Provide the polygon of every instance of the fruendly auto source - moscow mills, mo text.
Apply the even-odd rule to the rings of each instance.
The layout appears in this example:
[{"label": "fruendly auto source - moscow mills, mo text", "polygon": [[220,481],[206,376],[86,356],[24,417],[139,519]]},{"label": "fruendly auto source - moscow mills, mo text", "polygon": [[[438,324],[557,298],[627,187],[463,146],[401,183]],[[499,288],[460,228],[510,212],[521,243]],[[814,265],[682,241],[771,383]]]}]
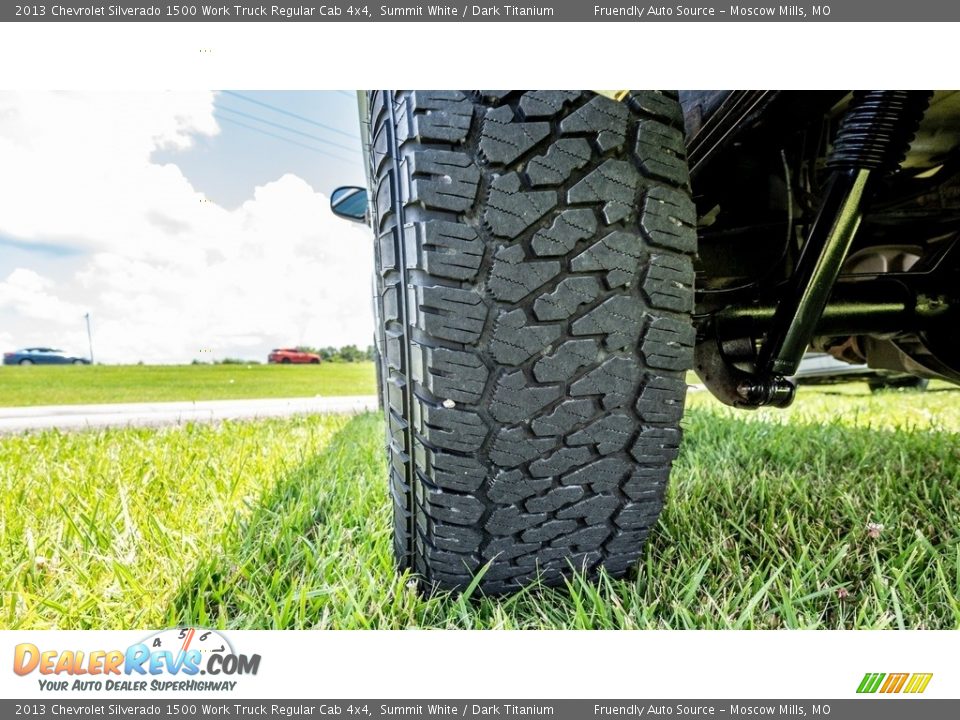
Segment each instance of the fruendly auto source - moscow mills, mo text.
[{"label": "fruendly auto source - moscow mills, mo text", "polygon": [[801,18],[812,17],[829,17],[832,8],[828,5],[780,5],[758,6],[731,5],[726,8],[703,6],[692,4],[677,4],[672,6],[664,5],[646,5],[614,6],[594,5],[593,15],[598,18],[615,18],[640,20],[647,17],[708,18],[737,17],[741,18],[758,17]]}]

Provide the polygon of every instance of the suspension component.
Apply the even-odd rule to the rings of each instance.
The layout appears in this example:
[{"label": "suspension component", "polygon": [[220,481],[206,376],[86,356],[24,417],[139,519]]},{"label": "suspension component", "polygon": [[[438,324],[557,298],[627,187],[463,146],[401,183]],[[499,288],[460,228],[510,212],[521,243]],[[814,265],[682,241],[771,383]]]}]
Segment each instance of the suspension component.
[{"label": "suspension component", "polygon": [[[887,343],[894,354],[884,353],[893,362],[880,360],[876,366],[892,370],[911,372],[960,381],[960,358],[953,335],[960,313],[960,237],[949,242],[908,271],[846,274],[839,276],[814,332],[815,337],[850,339],[866,335],[863,354],[869,357],[880,344]],[[768,301],[746,305],[727,307],[713,314],[702,328],[695,350],[695,370],[714,396],[729,405],[742,408],[754,408],[766,405],[784,407],[793,400],[792,382],[780,376],[761,377],[752,371],[756,366],[756,338],[768,333],[777,307]],[[896,353],[902,353],[913,367],[896,361]]]},{"label": "suspension component", "polygon": [[[768,405],[787,407],[795,396],[792,382],[785,378],[794,374],[817,329],[850,330],[864,324],[866,318],[879,327],[892,327],[905,318],[918,327],[932,321],[941,313],[925,311],[926,305],[911,293],[895,293],[895,299],[870,292],[839,293],[826,308],[878,178],[899,170],[932,96],[928,91],[857,91],[854,95],[835,137],[826,165],[830,173],[794,271],[779,295],[776,305],[729,308],[713,316],[700,330],[695,352],[696,371],[717,398],[728,404],[746,408]],[[738,325],[745,334],[728,333]],[[758,350],[756,340],[765,337]]]},{"label": "suspension component", "polygon": [[834,169],[867,169],[891,173],[897,171],[904,159],[933,94],[928,91],[859,91],[854,93],[850,109],[841,123],[826,167]]},{"label": "suspension component", "polygon": [[758,361],[759,385],[777,386],[776,378],[794,374],[812,337],[858,228],[874,177],[898,170],[928,105],[931,93],[924,91],[868,91],[855,93],[849,110],[841,122],[827,166],[832,173],[794,272],[778,304]]},{"label": "suspension component", "polygon": [[[896,273],[863,276],[853,275],[841,275],[815,327],[815,336],[848,336],[866,334],[886,334],[900,332],[926,332],[943,328],[957,308],[954,300],[937,291],[943,281],[942,274],[938,270],[935,281],[929,273]],[[716,313],[713,318],[713,330],[721,340],[744,337],[759,337],[769,329],[775,314],[775,306],[769,302],[744,306],[731,306]]]}]

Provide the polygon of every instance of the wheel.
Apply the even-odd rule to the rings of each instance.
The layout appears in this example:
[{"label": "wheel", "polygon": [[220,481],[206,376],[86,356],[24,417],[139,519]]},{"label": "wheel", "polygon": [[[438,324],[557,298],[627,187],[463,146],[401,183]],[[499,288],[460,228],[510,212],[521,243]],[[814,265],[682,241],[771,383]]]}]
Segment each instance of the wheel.
[{"label": "wheel", "polygon": [[32,365],[35,363],[33,361],[27,358],[26,358],[19,360],[19,365],[23,366],[27,366]]},{"label": "wheel", "polygon": [[73,360],[72,363],[74,365],[83,365],[85,364],[83,360],[75,359],[77,360]]},{"label": "wheel", "polygon": [[286,357],[285,357],[281,359],[280,363],[283,364],[291,364],[291,359]]},{"label": "wheel", "polygon": [[917,391],[926,391],[930,381],[926,378],[911,376],[903,377],[876,377],[868,380],[868,384],[871,391],[875,393],[893,389],[901,389]]},{"label": "wheel", "polygon": [[618,577],[634,566],[661,509],[668,474],[680,441],[680,425],[695,333],[692,322],[696,212],[690,197],[681,112],[675,93],[636,92],[621,101],[579,92],[482,93],[447,91],[371,93],[371,153],[378,295],[391,491],[394,504],[394,547],[399,566],[414,570],[425,589],[464,589],[479,572],[481,592],[505,593],[530,583],[559,584],[575,570],[595,574],[601,567]]},{"label": "wheel", "polygon": [[311,359],[310,362],[310,364],[315,364],[319,365],[320,364],[320,360],[318,359]]}]

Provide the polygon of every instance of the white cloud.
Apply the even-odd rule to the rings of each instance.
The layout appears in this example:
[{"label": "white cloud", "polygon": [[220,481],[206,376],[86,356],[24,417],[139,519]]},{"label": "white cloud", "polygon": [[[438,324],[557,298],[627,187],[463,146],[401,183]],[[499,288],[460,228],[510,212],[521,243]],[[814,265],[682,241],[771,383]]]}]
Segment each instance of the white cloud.
[{"label": "white cloud", "polygon": [[62,300],[51,292],[54,285],[52,281],[29,269],[17,268],[0,284],[0,309],[10,309],[26,319],[45,321],[55,323],[74,322],[86,311],[79,306]]},{"label": "white cloud", "polygon": [[22,239],[68,244],[84,252],[82,265],[69,279],[53,284],[41,264],[17,270],[0,283],[0,312],[18,345],[36,343],[87,346],[80,315],[91,310],[97,356],[104,361],[184,362],[209,349],[215,357],[230,354],[259,357],[272,346],[291,344],[369,345],[373,332],[370,305],[371,240],[367,229],[332,216],[327,198],[296,176],[287,175],[256,189],[254,197],[233,211],[203,200],[176,166],[151,163],[151,152],[163,146],[187,147],[194,133],[216,134],[212,93],[148,94],[2,93],[0,99],[0,232]]}]

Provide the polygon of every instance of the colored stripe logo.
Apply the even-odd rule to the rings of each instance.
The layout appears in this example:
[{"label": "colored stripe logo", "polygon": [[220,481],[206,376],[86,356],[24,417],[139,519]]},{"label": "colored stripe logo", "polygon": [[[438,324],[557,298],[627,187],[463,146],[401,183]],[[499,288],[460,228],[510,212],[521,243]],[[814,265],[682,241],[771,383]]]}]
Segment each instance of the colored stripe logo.
[{"label": "colored stripe logo", "polygon": [[924,692],[933,676],[933,673],[866,673],[856,691],[859,694],[871,694],[875,693],[888,694],[902,693],[907,694],[918,694]]}]

